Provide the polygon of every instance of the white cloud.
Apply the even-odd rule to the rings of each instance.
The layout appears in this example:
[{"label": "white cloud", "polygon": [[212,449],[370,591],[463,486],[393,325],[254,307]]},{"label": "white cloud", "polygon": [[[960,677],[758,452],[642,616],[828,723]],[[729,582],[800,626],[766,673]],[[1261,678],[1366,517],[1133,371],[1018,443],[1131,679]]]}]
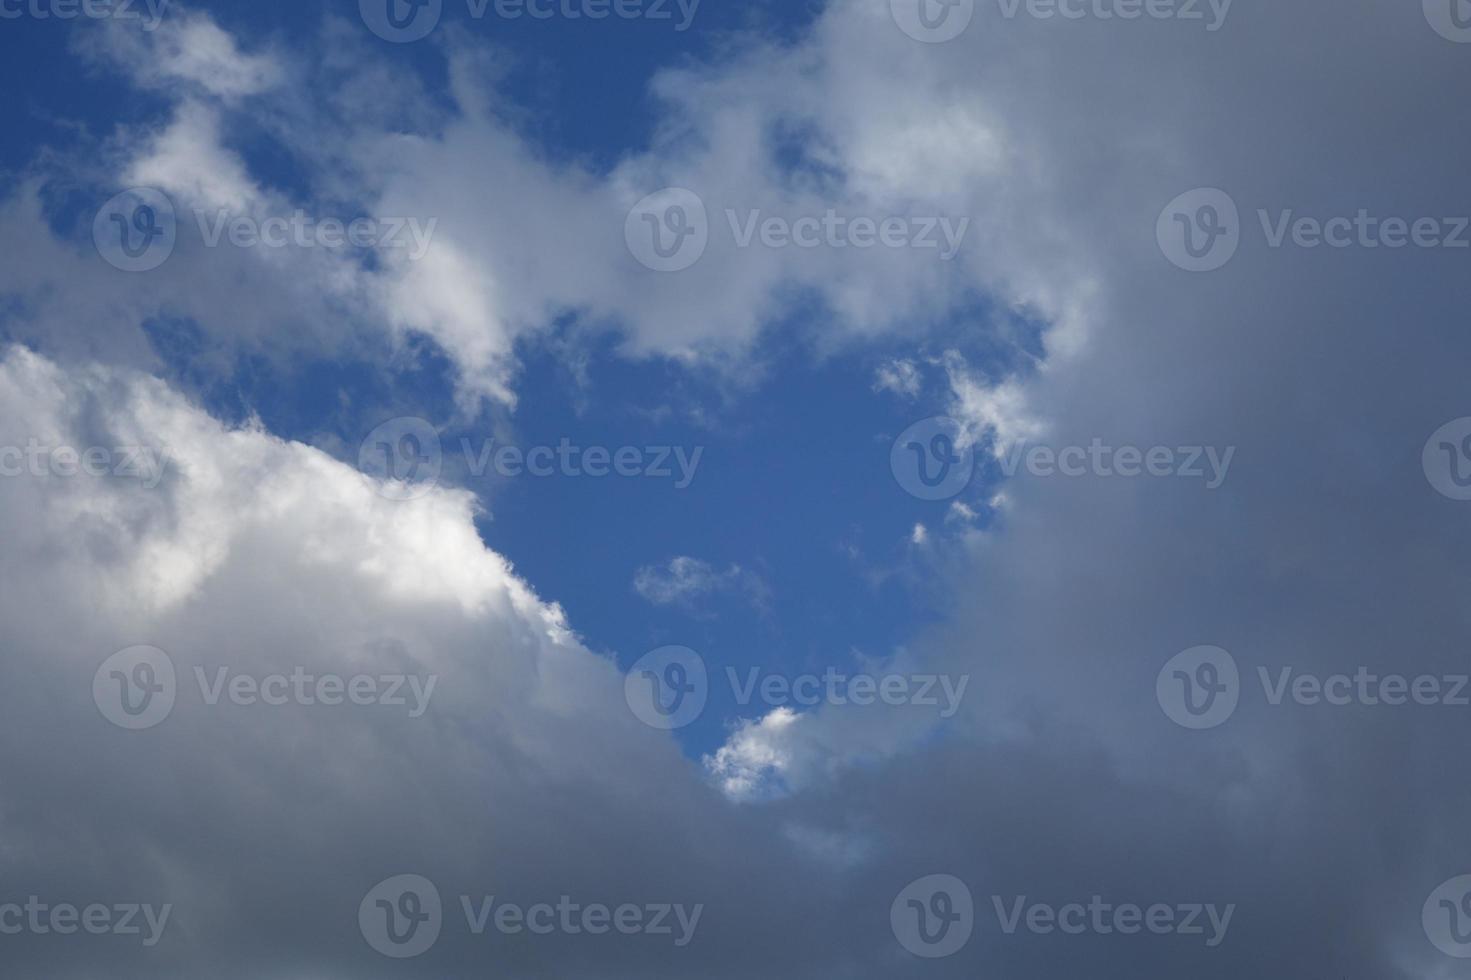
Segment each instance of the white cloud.
[{"label": "white cloud", "polygon": [[911,359],[895,359],[881,366],[876,372],[875,391],[889,391],[901,396],[912,399],[920,394],[923,382],[921,370]]},{"label": "white cloud", "polygon": [[[292,289],[308,270],[332,302],[311,332],[284,323],[277,329],[285,345],[349,334],[368,350],[385,335],[398,346],[417,331],[441,344],[458,367],[461,405],[470,411],[480,398],[514,402],[515,342],[570,316],[621,331],[628,353],[708,361],[740,376],[762,331],[782,318],[789,296],[810,293],[829,307],[812,336],[827,349],[885,334],[917,333],[989,291],[1007,308],[1026,309],[1064,334],[1080,334],[1090,276],[1044,210],[1029,151],[1023,153],[1002,114],[986,98],[904,94],[939,82],[908,40],[870,11],[836,3],[806,39],[790,49],[750,44],[717,65],[663,73],[652,82],[664,119],[653,140],[602,173],[576,163],[555,163],[503,120],[495,71],[482,53],[459,42],[446,46],[455,110],[448,118],[426,97],[409,112],[330,111],[305,95],[319,89],[381,94],[378,103],[399,108],[414,86],[374,68],[369,50],[350,66],[286,50],[249,51],[202,12],[182,17],[150,36],[106,31],[111,59],[138,86],[177,80],[175,118],[160,131],[122,132],[126,180],[163,187],[192,204],[270,214],[320,206],[266,190],[222,138],[233,116],[266,129],[308,167],[307,182],[373,213],[438,221],[433,248],[416,264],[388,255],[373,273],[345,261],[297,253],[253,258],[271,267],[251,273],[282,285],[214,294],[219,304]],[[739,247],[731,228],[755,214],[793,219],[830,212],[849,218],[964,221],[963,249],[952,262],[940,261],[938,249]],[[706,256],[685,272],[665,276],[639,267],[623,242],[624,219],[633,202],[669,184],[689,187],[704,199],[712,231]],[[826,184],[786,176],[769,152],[768,130],[779,121],[800,122],[812,132],[808,152],[839,176]],[[219,315],[200,320],[206,332],[239,341],[239,330]],[[914,379],[900,372],[891,383],[908,392]],[[1048,248],[1046,267],[1026,258]]]},{"label": "white cloud", "polygon": [[720,594],[739,596],[759,608],[764,608],[770,598],[770,589],[758,574],[737,564],[720,571],[708,562],[686,556],[676,556],[662,566],[643,566],[636,572],[633,589],[643,598],[656,605],[682,604],[691,607],[701,599]]},{"label": "white cloud", "polygon": [[95,30],[79,33],[76,45],[81,54],[125,73],[137,85],[153,89],[181,89],[193,95],[207,95],[232,100],[262,94],[284,83],[288,73],[282,56],[275,52],[247,53],[241,50],[235,37],[218,26],[209,14],[175,8],[162,18],[155,30],[143,32],[123,18],[102,20]]},{"label": "white cloud", "polygon": [[[188,101],[180,105],[173,120],[159,134],[146,139],[122,178],[126,184],[155,187],[166,192],[187,208],[226,209],[236,216],[252,215],[263,202],[263,192],[253,181],[239,157],[222,146],[220,113],[203,103]],[[182,218],[187,225],[189,219],[187,213]]]},{"label": "white cloud", "polygon": [[[32,747],[0,764],[0,781],[27,787],[6,806],[6,843],[0,866],[9,889],[62,899],[175,902],[180,932],[137,964],[121,950],[115,976],[195,973],[192,965],[258,930],[276,936],[267,957],[253,940],[218,975],[238,979],[275,973],[274,963],[334,962],[322,977],[368,976],[381,966],[350,926],[362,893],[378,880],[409,867],[452,887],[541,899],[548,880],[584,901],[635,899],[632,881],[653,889],[639,901],[699,899],[707,882],[734,874],[740,861],[674,838],[692,829],[786,847],[779,826],[737,828],[668,735],[645,727],[629,711],[616,664],[583,648],[559,607],[541,600],[477,536],[471,496],[441,489],[405,503],[386,499],[373,480],[305,445],[219,424],[154,379],[110,368],[68,369],[18,348],[0,355],[0,447],[167,446],[169,471],[152,490],[127,477],[0,476],[0,517],[8,530],[0,561],[0,621],[6,622],[3,674],[9,690],[27,690],[0,717],[0,735]],[[386,708],[208,705],[193,672],[249,674],[403,673],[439,677],[430,711],[417,720]],[[179,694],[172,714],[154,730],[120,733],[92,704],[92,675],[111,653],[142,643],[162,648],[176,662]],[[95,972],[21,943],[6,955],[18,970],[77,978]],[[479,954],[472,940],[447,934],[437,954],[471,963]],[[561,975],[583,976],[574,948],[537,952],[540,962],[565,962]],[[680,855],[661,884],[643,874],[672,844]],[[94,822],[55,819],[58,812],[99,814]],[[310,927],[273,931],[280,915]],[[221,875],[219,861],[250,855]],[[578,828],[594,812],[601,829]]]},{"label": "white cloud", "polygon": [[972,442],[980,443],[990,439],[994,453],[999,459],[1016,441],[1033,438],[1045,432],[1045,423],[1037,417],[1028,405],[1027,389],[1023,382],[1011,378],[999,383],[990,383],[974,375],[961,354],[949,350],[942,359],[951,389],[950,414],[964,425]]},{"label": "white cloud", "polygon": [[794,743],[797,730],[806,720],[803,715],[786,706],[774,710],[760,720],[741,722],[726,743],[704,761],[706,767],[726,795],[736,801],[744,802],[784,795],[789,777],[804,782],[807,762],[798,758],[799,747]]}]

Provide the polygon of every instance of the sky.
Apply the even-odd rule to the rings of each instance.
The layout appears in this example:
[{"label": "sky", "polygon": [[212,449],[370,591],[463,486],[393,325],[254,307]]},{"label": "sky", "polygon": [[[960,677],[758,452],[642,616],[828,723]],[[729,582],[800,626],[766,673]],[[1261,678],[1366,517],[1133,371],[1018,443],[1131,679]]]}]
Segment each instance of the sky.
[{"label": "sky", "polygon": [[1461,738],[1471,698],[1465,605],[1470,490],[1468,121],[1455,96],[1471,77],[1471,4],[1228,0],[337,0],[252,3],[0,0],[0,521],[0,665],[9,753],[0,764],[0,959],[9,975],[59,978],[849,978],[1247,976],[1471,977],[1471,853]]}]

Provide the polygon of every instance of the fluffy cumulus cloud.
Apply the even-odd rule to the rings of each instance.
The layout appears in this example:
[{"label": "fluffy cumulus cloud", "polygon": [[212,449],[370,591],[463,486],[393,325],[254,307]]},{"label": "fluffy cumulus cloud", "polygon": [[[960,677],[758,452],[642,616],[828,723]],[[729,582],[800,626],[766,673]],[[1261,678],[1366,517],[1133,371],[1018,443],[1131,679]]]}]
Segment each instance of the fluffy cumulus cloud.
[{"label": "fluffy cumulus cloud", "polygon": [[[112,976],[290,976],[314,962],[313,976],[396,975],[357,933],[357,905],[379,880],[412,871],[441,888],[450,922],[424,969],[551,970],[566,976],[682,975],[683,968],[655,936],[626,938],[606,970],[607,945],[573,940],[535,943],[467,935],[457,897],[494,895],[526,906],[564,896],[617,906],[635,880],[641,901],[725,906],[725,925],[701,924],[700,945],[725,946],[730,977],[760,969],[741,949],[743,931],[778,928],[787,898],[762,898],[761,872],[703,838],[768,836],[770,873],[797,851],[778,825],[759,827],[727,811],[666,734],[643,726],[628,709],[616,665],[584,649],[556,606],[540,600],[476,535],[470,496],[442,490],[412,501],[391,500],[377,483],[315,450],[253,429],[228,430],[155,380],[113,368],[68,369],[17,348],[0,359],[0,433],[6,446],[35,445],[34,464],[6,458],[0,505],[8,532],[3,561],[7,683],[29,694],[5,713],[4,730],[19,752],[2,778],[27,787],[4,805],[6,901],[173,905],[161,942],[148,949],[123,937],[81,949],[44,935],[7,936],[6,961],[17,973],[83,977],[104,954]],[[115,728],[94,703],[93,678],[114,653],[143,644],[165,652],[177,676],[172,712],[146,731]],[[382,685],[383,703],[309,704],[322,677],[408,677],[397,705]],[[310,678],[308,697],[230,694],[238,679],[300,674]],[[151,489],[124,459],[148,449],[167,462]],[[106,450],[82,473],[67,450]]]},{"label": "fluffy cumulus cloud", "polygon": [[[1470,137],[1455,102],[1471,62],[1404,3],[1241,5],[1216,33],[1188,21],[1036,18],[984,3],[954,42],[921,45],[896,29],[887,2],[836,0],[792,44],[754,44],[658,76],[660,126],[651,145],[604,171],[550,162],[499,116],[474,52],[449,46],[454,108],[424,105],[432,131],[397,125],[414,94],[361,69],[353,78],[393,93],[318,119],[276,80],[353,70],[242,45],[199,18],[150,42],[159,56],[131,80],[185,79],[163,123],[109,139],[106,160],[193,205],[271,214],[300,200],[262,181],[230,146],[228,119],[251,112],[322,169],[323,186],[379,215],[438,217],[433,246],[420,261],[237,252],[206,262],[187,240],[156,276],[111,276],[48,224],[37,179],[19,183],[0,211],[0,289],[16,299],[18,347],[0,361],[0,444],[167,449],[158,486],[125,476],[24,475],[0,480],[4,689],[20,693],[1,715],[5,896],[174,904],[168,939],[152,948],[7,936],[5,955],[19,975],[260,978],[481,975],[596,977],[1346,976],[1454,978],[1465,971],[1426,940],[1420,909],[1437,885],[1471,868],[1461,706],[1272,703],[1259,672],[1465,674],[1465,510],[1427,485],[1420,452],[1431,432],[1467,410],[1464,250],[1273,247],[1257,214],[1440,217],[1460,210]],[[274,353],[339,345],[381,354],[422,333],[454,359],[465,399],[515,399],[515,338],[569,314],[617,324],[629,354],[738,361],[794,295],[819,300],[824,347],[909,334],[986,302],[1045,323],[1046,358],[1023,375],[992,378],[942,355],[949,410],[1005,444],[1237,449],[1228,480],[1212,492],[1186,474],[1122,476],[1120,468],[1010,477],[1002,519],[947,540],[936,621],[908,642],[901,672],[971,678],[962,710],[944,725],[914,706],[834,704],[743,719],[702,765],[627,710],[621,674],[475,535],[473,498],[448,490],[397,503],[348,465],[255,428],[227,429],[156,378],[138,324],[161,313],[194,319],[215,337]],[[471,936],[458,896],[618,903],[705,903],[697,940],[678,950],[657,936]],[[968,218],[955,256],[741,246],[725,214],[820,215]],[[194,670],[266,673],[436,675],[433,709],[206,704]],[[1230,937],[1006,933],[992,901],[1231,904]],[[357,934],[357,904],[377,881],[404,872],[432,878],[446,899],[446,931],[431,953],[406,965],[379,958]],[[964,879],[975,896],[975,934],[955,956],[929,962],[908,954],[890,933],[890,903],[909,882],[937,871]],[[710,246],[678,276],[644,270],[623,244],[624,216],[645,194],[671,184],[695,191],[710,214]],[[178,704],[157,728],[124,733],[97,714],[91,683],[106,656],[137,643],[167,651],[179,672]],[[1196,187],[1224,188],[1240,207],[1238,255],[1220,271],[1190,275],[1160,254],[1155,221],[1170,198]],[[1240,707],[1219,729],[1187,732],[1160,709],[1155,680],[1173,654],[1207,643],[1230,650],[1242,674]],[[805,132],[803,164],[778,167],[769,135]],[[650,569],[651,595],[681,595],[687,573]],[[876,383],[912,395],[912,373],[894,364]]]}]

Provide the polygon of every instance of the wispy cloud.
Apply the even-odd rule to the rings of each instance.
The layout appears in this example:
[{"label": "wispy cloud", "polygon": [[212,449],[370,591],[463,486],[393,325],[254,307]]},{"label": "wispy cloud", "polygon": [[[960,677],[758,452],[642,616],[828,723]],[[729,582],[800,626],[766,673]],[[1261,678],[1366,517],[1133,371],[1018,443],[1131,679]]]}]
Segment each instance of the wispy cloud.
[{"label": "wispy cloud", "polygon": [[738,564],[732,564],[722,570],[705,561],[687,556],[677,556],[662,565],[640,567],[634,576],[634,589],[642,597],[657,606],[681,606],[692,610],[698,608],[703,600],[719,596],[737,598],[760,610],[767,609],[771,595],[771,589],[760,575]]}]

